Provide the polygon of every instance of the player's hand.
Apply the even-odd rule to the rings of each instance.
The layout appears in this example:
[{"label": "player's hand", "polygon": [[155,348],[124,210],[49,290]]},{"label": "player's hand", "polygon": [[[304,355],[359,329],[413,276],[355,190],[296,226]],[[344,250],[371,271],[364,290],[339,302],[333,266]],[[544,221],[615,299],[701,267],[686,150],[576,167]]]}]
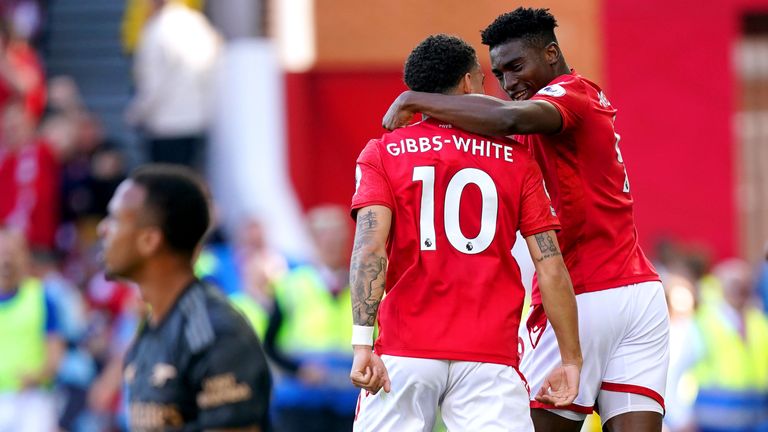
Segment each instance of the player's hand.
[{"label": "player's hand", "polygon": [[538,402],[549,404],[558,407],[562,407],[572,404],[578,394],[580,374],[580,366],[572,364],[563,364],[552,371],[545,380],[541,388],[535,398]]},{"label": "player's hand", "polygon": [[379,356],[372,352],[371,347],[355,345],[354,350],[354,357],[350,377],[351,381],[356,387],[364,389],[375,395],[382,387],[386,393],[390,392],[391,388],[391,383],[385,365]]},{"label": "player's hand", "polygon": [[409,124],[415,113],[405,108],[405,103],[409,95],[409,90],[400,94],[391,105],[385,115],[382,121],[382,126],[389,130],[393,130],[397,128],[403,127]]}]

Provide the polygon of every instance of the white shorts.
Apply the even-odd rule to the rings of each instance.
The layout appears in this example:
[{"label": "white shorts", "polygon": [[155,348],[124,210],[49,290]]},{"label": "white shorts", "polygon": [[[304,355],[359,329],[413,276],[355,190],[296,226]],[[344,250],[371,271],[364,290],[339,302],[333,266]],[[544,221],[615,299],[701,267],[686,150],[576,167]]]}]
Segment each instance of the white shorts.
[{"label": "white shorts", "polygon": [[[577,295],[579,330],[583,359],[579,393],[573,404],[565,409],[559,409],[531,400],[531,407],[547,409],[571,420],[580,421],[594,410],[599,412],[603,423],[613,417],[627,412],[650,411],[664,413],[664,397],[669,358],[669,318],[663,287],[658,281],[629,285],[624,287]],[[546,377],[561,361],[555,334],[548,321],[543,320],[542,307],[531,308],[527,323],[520,329],[521,371],[529,383],[532,396],[537,393]]]},{"label": "white shorts", "polygon": [[529,406],[529,395],[526,384],[515,368],[498,364],[427,359],[381,355],[391,381],[391,393],[386,393],[382,390],[375,395],[363,390],[359,396],[354,426],[356,432],[388,431],[405,432],[422,431],[431,432],[435,422],[438,406],[447,429],[453,431],[489,431],[533,432]]}]

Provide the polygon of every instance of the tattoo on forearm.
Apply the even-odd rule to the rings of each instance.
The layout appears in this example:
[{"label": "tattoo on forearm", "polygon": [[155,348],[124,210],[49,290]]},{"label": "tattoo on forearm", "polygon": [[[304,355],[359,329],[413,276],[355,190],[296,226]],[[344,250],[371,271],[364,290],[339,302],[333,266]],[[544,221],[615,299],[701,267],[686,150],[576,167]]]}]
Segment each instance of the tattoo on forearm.
[{"label": "tattoo on forearm", "polygon": [[374,326],[378,309],[384,292],[387,263],[386,257],[372,252],[366,252],[365,246],[369,245],[373,238],[375,229],[380,225],[376,213],[371,210],[357,217],[357,226],[351,260],[350,278],[353,318],[354,325]]},{"label": "tattoo on forearm", "polygon": [[561,255],[560,251],[555,245],[553,240],[549,234],[545,233],[539,233],[534,236],[537,242],[537,244],[542,255],[542,256],[536,260],[540,262],[545,259],[550,258]]},{"label": "tattoo on forearm", "polygon": [[370,230],[378,226],[378,220],[376,219],[376,215],[372,210],[368,210],[368,211],[365,215],[361,216],[360,220],[358,223],[358,227],[363,227]]}]

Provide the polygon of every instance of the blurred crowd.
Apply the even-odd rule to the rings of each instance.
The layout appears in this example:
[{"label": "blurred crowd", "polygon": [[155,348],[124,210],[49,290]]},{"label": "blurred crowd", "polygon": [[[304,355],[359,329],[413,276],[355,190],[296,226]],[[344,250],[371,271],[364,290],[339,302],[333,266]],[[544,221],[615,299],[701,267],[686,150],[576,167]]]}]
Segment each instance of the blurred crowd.
[{"label": "blurred crowd", "polygon": [[[121,360],[145,311],[134,286],[105,279],[100,269],[97,225],[106,214],[109,198],[129,170],[124,144],[109,139],[97,115],[87,109],[71,77],[45,77],[43,61],[33,44],[44,35],[44,2],[35,0],[6,0],[0,9],[0,345],[0,430],[125,431]],[[327,205],[308,210],[305,219],[315,245],[315,260],[297,263],[270,247],[258,218],[243,220],[231,240],[216,228],[196,262],[197,276],[219,286],[252,324],[264,344],[274,370],[273,421],[276,431],[350,431],[358,393],[347,379],[351,361],[348,268],[352,226],[345,207]],[[657,248],[657,268],[663,275],[671,318],[671,362],[666,401],[666,427],[671,431],[768,431],[768,263],[755,266],[734,258],[711,265],[707,258],[668,241]],[[144,160],[180,163],[200,168],[205,150],[210,81],[221,39],[200,11],[201,1],[130,0],[123,31],[127,50],[134,56],[136,96],[126,110],[126,120],[144,137]]]},{"label": "blurred crowd", "polygon": [[657,267],[661,273],[667,294],[670,318],[670,366],[667,386],[665,423],[670,431],[736,431],[755,432],[768,430],[768,280],[768,264],[764,261],[756,265],[734,258],[723,260],[711,267],[702,254],[682,251],[680,247],[670,243],[663,243],[657,250]]},{"label": "blurred crowd", "polygon": [[[45,77],[44,60],[34,45],[43,32],[44,2],[21,0],[3,3],[0,12],[0,228],[0,344],[0,430],[49,431],[125,431],[121,360],[145,311],[135,286],[104,279],[99,256],[98,223],[106,215],[109,199],[129,169],[125,145],[108,137],[97,115],[88,110],[72,77]],[[317,259],[311,262],[292,262],[269,247],[261,223],[256,219],[243,220],[233,241],[223,238],[223,230],[215,229],[196,263],[197,276],[220,287],[253,325],[275,365],[274,422],[277,430],[351,430],[357,393],[346,377],[351,364],[348,262],[352,226],[345,208],[323,205],[306,213],[307,227],[315,239]],[[143,161],[185,164],[201,170],[209,118],[211,76],[222,40],[200,11],[201,1],[128,0],[123,31],[126,52],[133,56],[135,95],[125,111],[125,119],[142,139]]]}]

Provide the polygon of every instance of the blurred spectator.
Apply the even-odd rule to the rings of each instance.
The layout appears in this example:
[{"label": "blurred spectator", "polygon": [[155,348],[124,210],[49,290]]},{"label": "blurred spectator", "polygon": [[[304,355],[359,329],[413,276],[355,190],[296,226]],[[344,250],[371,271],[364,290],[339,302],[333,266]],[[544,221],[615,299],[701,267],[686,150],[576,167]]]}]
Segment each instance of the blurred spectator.
[{"label": "blurred spectator", "polygon": [[0,20],[0,110],[4,109],[10,103],[16,99],[20,100],[32,123],[36,127],[42,115],[45,105],[46,92],[44,72],[39,57],[22,33],[6,22]]},{"label": "blurred spectator", "polygon": [[59,272],[57,255],[46,251],[33,252],[32,267],[32,274],[42,282],[45,291],[55,308],[60,327],[60,334],[66,346],[56,379],[58,390],[62,398],[62,405],[59,420],[59,427],[64,430],[73,430],[86,407],[86,398],[87,390],[95,375],[96,369],[92,356],[80,345],[85,335],[87,323],[85,305],[80,291]]},{"label": "blurred spectator", "polygon": [[[141,32],[145,24],[151,13],[151,2],[154,0],[126,0],[126,4],[121,26],[121,38],[123,49],[126,54],[132,54],[138,45]],[[189,7],[202,12],[204,0],[177,0],[182,2]]]},{"label": "blurred spectator", "polygon": [[62,221],[67,222],[90,219],[91,229],[95,235],[95,227],[99,220],[105,216],[108,202],[115,190],[127,173],[123,158],[116,145],[105,139],[101,123],[92,113],[82,113],[77,116],[75,137],[72,150],[62,162]]},{"label": "blurred spectator", "polygon": [[[679,364],[681,359],[688,355],[689,346],[685,339],[693,332],[697,330],[694,318],[697,306],[696,301],[697,291],[691,275],[686,273],[684,268],[677,268],[681,272],[667,271],[663,272],[663,282],[665,289],[670,318],[670,364]],[[676,430],[681,430],[684,423],[689,420],[690,408],[696,395],[697,385],[691,372],[686,372],[681,375],[673,378],[672,374],[668,374],[665,401],[665,407],[667,414],[664,419],[665,423],[672,426]]]},{"label": "blurred spectator", "polygon": [[57,230],[56,247],[66,253],[65,274],[77,285],[84,286],[95,271],[94,248],[97,240],[96,227],[100,219],[104,217],[108,201],[117,186],[126,174],[125,158],[118,146],[106,138],[100,118],[85,109],[77,86],[72,78],[67,76],[59,76],[49,80],[49,98],[46,116],[41,126],[41,134],[61,166],[59,209],[62,223]]},{"label": "blurred spectator", "polygon": [[259,221],[252,219],[245,222],[238,236],[236,248],[236,259],[242,281],[242,288],[239,292],[229,295],[232,302],[248,318],[262,341],[265,337],[270,312],[274,302],[274,284],[283,277],[287,270],[286,259],[269,247],[266,240],[263,226]]},{"label": "blurred spectator", "polygon": [[71,158],[75,151],[75,143],[77,136],[78,119],[85,110],[75,81],[70,76],[58,76],[49,80],[47,89],[48,95],[46,114],[40,126],[40,134],[45,141],[49,143],[58,160],[63,163]]},{"label": "blurred spectator", "polygon": [[135,57],[135,81],[138,92],[125,113],[128,123],[140,129],[145,136],[150,160],[154,162],[178,163],[194,167],[201,163],[210,119],[213,74],[220,48],[220,37],[204,16],[199,12],[173,0],[152,0],[151,16],[144,27]]},{"label": "blurred spectator", "polygon": [[87,418],[90,427],[88,431],[112,430],[119,426],[119,417],[125,415],[121,389],[123,357],[136,333],[140,319],[146,312],[135,285],[126,283],[106,280],[103,271],[92,276],[86,287],[86,300],[90,308],[88,336],[86,340],[87,347],[97,364],[98,374],[88,391],[88,407],[90,411]]},{"label": "blurred spectator", "polygon": [[25,233],[30,244],[35,248],[51,249],[54,245],[54,238],[59,218],[58,199],[59,187],[58,166],[50,149],[46,144],[36,137],[34,123],[28,112],[17,102],[6,107],[2,115],[2,127],[0,133],[0,216],[0,222],[16,228]]},{"label": "blurred spectator", "polygon": [[732,259],[720,264],[713,270],[722,287],[722,298],[702,304],[696,316],[692,331],[682,339],[686,346],[671,365],[670,374],[673,382],[679,382],[685,371],[692,370],[699,387],[692,411],[674,413],[674,419],[667,418],[673,430],[698,430],[704,432],[727,431],[754,432],[768,429],[768,319],[751,304],[754,296],[751,268],[743,261]]},{"label": "blurred spectator", "polygon": [[48,81],[48,94],[47,105],[49,109],[57,113],[72,114],[76,114],[85,110],[79,89],[75,81],[71,76],[64,75],[52,77]]},{"label": "blurred spectator", "polygon": [[359,393],[349,382],[348,374],[352,361],[351,333],[352,317],[350,313],[349,263],[350,229],[348,213],[345,208],[334,206],[322,206],[308,212],[309,227],[317,248],[318,263],[296,268],[276,285],[276,298],[265,339],[265,348],[281,372],[276,379],[273,404],[276,410],[275,430],[279,432],[304,431],[348,431],[352,428],[356,400]]},{"label": "blurred spectator", "polygon": [[768,313],[768,243],[765,244],[765,260],[761,260],[757,272],[758,273],[756,287],[757,293],[761,301],[762,309],[764,313]]},{"label": "blurred spectator", "polygon": [[240,273],[235,261],[235,253],[230,241],[225,236],[223,230],[219,227],[215,227],[206,238],[206,242],[195,262],[194,268],[195,274],[200,280],[213,284],[217,287],[226,295],[231,295],[242,291],[242,283]]},{"label": "blurred spectator", "polygon": [[60,334],[55,306],[46,293],[40,280],[28,276],[29,254],[22,236],[2,227],[0,235],[0,340],[2,355],[0,359],[0,431],[48,432],[56,430],[57,418],[53,395],[48,389],[56,374],[64,349]]},{"label": "blurred spectator", "polygon": [[0,13],[2,17],[10,23],[19,37],[29,41],[34,40],[41,30],[43,22],[43,1],[39,0],[3,0],[0,7]]}]

